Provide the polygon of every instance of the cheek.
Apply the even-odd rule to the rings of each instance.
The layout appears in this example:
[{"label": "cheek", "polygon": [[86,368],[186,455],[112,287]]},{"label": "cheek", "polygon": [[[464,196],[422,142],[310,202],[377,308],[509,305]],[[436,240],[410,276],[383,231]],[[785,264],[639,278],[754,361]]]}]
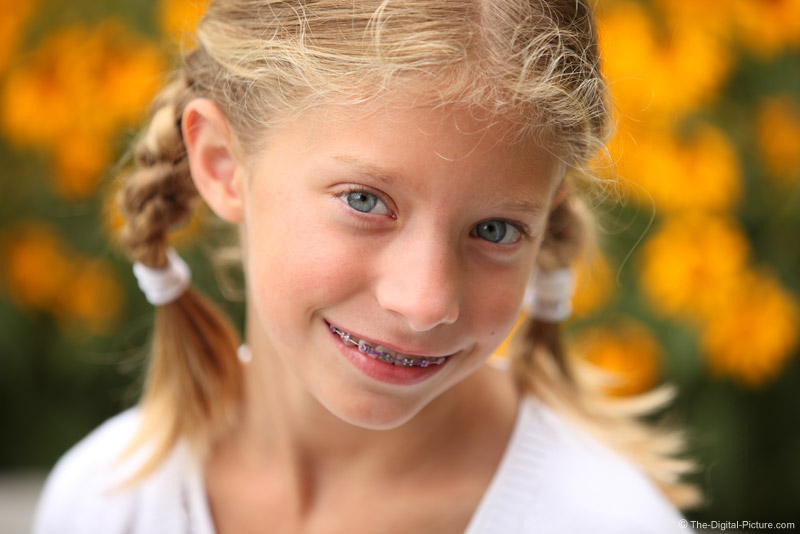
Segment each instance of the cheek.
[{"label": "cheek", "polygon": [[541,247],[541,238],[535,245],[529,256],[516,267],[508,270],[499,270],[492,273],[483,273],[479,280],[491,280],[491,282],[476,284],[471,301],[475,311],[470,322],[474,332],[478,332],[481,340],[485,344],[490,345],[489,350],[493,351],[507,338],[519,320],[522,309],[523,297]]},{"label": "cheek", "polygon": [[473,304],[469,322],[473,331],[481,344],[488,350],[492,351],[501,344],[511,331],[519,318],[522,290],[515,291],[516,284],[510,283],[505,288],[499,284],[487,288],[474,295],[470,300]]},{"label": "cheek", "polygon": [[297,320],[311,315],[313,311],[333,304],[356,291],[359,281],[363,279],[362,265],[357,256],[348,252],[346,248],[336,244],[342,241],[331,225],[309,216],[284,212],[278,206],[274,211],[255,218],[250,222],[247,247],[249,283],[256,307],[273,324],[287,328]]}]

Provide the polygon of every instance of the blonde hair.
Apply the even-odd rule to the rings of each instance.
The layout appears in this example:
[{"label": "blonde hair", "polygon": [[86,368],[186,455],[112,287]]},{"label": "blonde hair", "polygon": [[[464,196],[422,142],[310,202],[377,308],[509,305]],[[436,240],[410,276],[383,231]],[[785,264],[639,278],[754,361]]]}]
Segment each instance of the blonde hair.
[{"label": "blonde hair", "polygon": [[[135,149],[137,169],[127,177],[119,196],[127,222],[121,241],[132,259],[157,268],[164,264],[168,230],[187,217],[197,196],[189,171],[180,126],[183,108],[195,96],[213,100],[225,115],[244,154],[257,151],[268,130],[325,102],[369,103],[392,89],[425,87],[416,93],[418,101],[434,105],[463,105],[515,122],[517,137],[541,142],[568,165],[571,180],[587,179],[589,160],[604,148],[609,131],[609,111],[599,60],[592,10],[584,0],[382,0],[322,0],[316,1],[214,0],[197,29],[197,47],[185,56],[183,70],[155,101],[150,125]],[[235,422],[242,392],[242,374],[235,354],[239,340],[229,321],[207,300],[190,290],[177,301],[157,309],[151,361],[141,405],[143,426],[132,448],[153,440],[155,451],[143,473],[157,466],[180,437],[205,453]],[[580,372],[564,354],[559,325],[527,318],[515,339],[512,352],[512,370],[521,389],[538,396],[569,419],[577,422],[637,461],[678,506],[693,504],[698,494],[679,479],[692,465],[674,457],[684,446],[679,434],[643,426],[637,418],[666,404],[664,391],[615,404],[584,385]],[[545,271],[570,266],[591,243],[591,219],[581,200],[574,194],[552,211],[537,266]]]}]

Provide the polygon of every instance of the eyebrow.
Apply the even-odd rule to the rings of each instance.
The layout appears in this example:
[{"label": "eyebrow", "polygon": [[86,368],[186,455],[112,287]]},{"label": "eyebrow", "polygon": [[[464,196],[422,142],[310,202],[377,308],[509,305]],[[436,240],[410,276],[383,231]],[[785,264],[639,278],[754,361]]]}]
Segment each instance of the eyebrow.
[{"label": "eyebrow", "polygon": [[360,160],[347,155],[334,155],[333,159],[343,163],[354,169],[359,174],[373,178],[388,184],[399,180],[400,174],[387,168],[371,163]]},{"label": "eyebrow", "polygon": [[[401,175],[394,171],[383,166],[368,162],[363,161],[347,155],[334,155],[332,158],[347,165],[355,170],[359,174],[373,178],[388,184],[398,181]],[[504,199],[494,204],[494,207],[504,210],[537,214],[543,210],[543,205],[539,202],[523,197],[513,197]]]},{"label": "eyebrow", "polygon": [[516,197],[518,198],[510,198],[502,200],[496,204],[499,208],[510,211],[525,212],[536,214],[540,213],[543,210],[543,206],[538,202],[530,200],[526,198]]}]

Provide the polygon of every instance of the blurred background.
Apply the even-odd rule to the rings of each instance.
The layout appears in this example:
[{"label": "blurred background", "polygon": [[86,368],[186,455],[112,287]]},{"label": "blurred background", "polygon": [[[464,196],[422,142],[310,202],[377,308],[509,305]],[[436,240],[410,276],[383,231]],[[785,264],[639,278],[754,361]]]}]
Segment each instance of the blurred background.
[{"label": "blurred background", "polygon": [[[702,521],[794,521],[800,525],[800,298],[800,0],[603,0],[599,5],[601,46],[616,108],[617,133],[610,145],[621,201],[598,206],[602,251],[581,265],[574,316],[567,325],[575,348],[587,359],[620,375],[613,395],[631,395],[668,381],[680,389],[671,417],[689,426],[692,453],[702,467],[695,477],[710,503],[687,516]],[[152,314],[115,242],[121,219],[113,199],[121,160],[181,47],[191,46],[190,33],[203,8],[203,0],[29,0],[0,0],[0,373],[0,532],[25,532],[42,477],[60,455],[102,421],[136,402]],[[209,226],[198,216],[175,234],[175,245],[193,266],[196,283],[220,303],[220,283],[207,259]],[[241,319],[241,302],[228,301],[227,310]]]}]

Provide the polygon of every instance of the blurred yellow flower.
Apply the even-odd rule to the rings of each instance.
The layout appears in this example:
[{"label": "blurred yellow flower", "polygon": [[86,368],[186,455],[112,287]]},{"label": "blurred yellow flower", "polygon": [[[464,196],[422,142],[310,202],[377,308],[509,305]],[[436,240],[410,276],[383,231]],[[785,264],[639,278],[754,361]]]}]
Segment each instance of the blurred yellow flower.
[{"label": "blurred yellow flower", "polygon": [[644,325],[629,319],[615,324],[590,328],[581,332],[574,341],[574,352],[602,370],[610,373],[610,382],[605,389],[609,394],[622,396],[642,393],[652,388],[657,383],[662,357],[662,351],[653,333]]},{"label": "blurred yellow flower", "polygon": [[742,191],[740,163],[735,149],[728,137],[716,127],[707,124],[695,127],[692,132],[681,137],[667,133],[640,133],[638,137],[627,131],[620,131],[616,146],[611,147],[619,161],[619,168],[624,182],[629,188],[634,197],[649,205],[651,197],[657,209],[671,212],[690,209],[719,211],[731,208],[739,201]]},{"label": "blurred yellow flower", "polygon": [[0,0],[0,12],[2,15],[0,18],[0,73],[5,69],[17,48],[19,41],[23,34],[26,25],[37,5],[38,1],[34,0],[20,1]]},{"label": "blurred yellow flower", "polygon": [[95,333],[104,332],[121,313],[124,300],[124,293],[111,267],[101,260],[89,260],[73,250],[54,228],[41,222],[26,222],[7,229],[2,237],[2,261],[0,271],[3,275],[3,284],[7,289],[13,302],[21,309],[31,309],[53,314],[66,323],[79,325]]},{"label": "blurred yellow flower", "polygon": [[615,286],[614,276],[608,261],[604,255],[598,252],[590,259],[579,262],[576,266],[576,288],[572,303],[574,316],[580,317],[589,315],[605,306],[610,300],[614,293]]},{"label": "blurred yellow flower", "polygon": [[84,260],[75,266],[74,275],[63,288],[55,314],[61,319],[65,326],[71,327],[73,323],[78,323],[86,329],[93,333],[108,333],[114,326],[121,313],[124,302],[124,292],[112,268],[102,260]]},{"label": "blurred yellow flower", "polygon": [[656,26],[650,13],[640,4],[628,2],[610,4],[599,10],[598,22],[600,46],[605,60],[604,67],[612,97],[622,116],[633,121],[655,120],[668,124],[677,116],[694,110],[714,97],[731,70],[732,58],[721,37],[699,24],[680,23],[668,28]]},{"label": "blurred yellow flower", "polygon": [[701,337],[701,345],[708,358],[711,369],[715,374],[730,376],[751,387],[758,387],[775,378],[790,357],[796,354],[800,332],[800,306],[796,297],[785,290],[773,276],[765,272],[746,274],[732,290],[724,306],[719,308],[704,326]]},{"label": "blurred yellow flower", "polygon": [[76,135],[72,137],[64,138],[54,148],[54,159],[57,172],[53,177],[55,190],[67,199],[75,199],[87,196],[93,192],[99,179],[112,157],[109,140],[102,140],[96,137],[84,137]]},{"label": "blurred yellow flower", "polygon": [[3,88],[0,104],[2,108],[2,126],[8,138],[19,146],[54,146],[62,135],[69,129],[73,118],[71,97],[63,87],[66,67],[60,63],[58,50],[61,46],[60,39],[56,42],[54,37],[33,61],[23,63],[11,71]]},{"label": "blurred yellow flower", "polygon": [[118,129],[142,114],[160,85],[165,66],[164,60],[155,45],[133,34],[119,22],[109,21],[93,29],[80,26],[66,27],[50,35],[28,59],[10,71],[0,96],[1,126],[10,140],[20,147],[42,147],[54,154],[56,169],[59,173],[57,189],[67,194],[86,195],[92,191],[99,177],[99,171],[109,164],[115,135]]},{"label": "blurred yellow flower", "polygon": [[656,67],[665,68],[659,77],[653,76],[659,83],[655,88],[655,96],[671,103],[670,110],[679,113],[696,110],[716,97],[722,85],[727,79],[732,67],[733,57],[725,42],[715,35],[704,30],[701,26],[684,24],[671,29],[665,39],[662,65]]},{"label": "blurred yellow flower", "polygon": [[655,310],[668,315],[684,314],[692,318],[700,318],[717,312],[726,293],[746,268],[749,252],[749,243],[746,236],[733,220],[726,217],[700,213],[690,213],[667,218],[643,246],[641,258],[640,284]]},{"label": "blurred yellow flower", "polygon": [[655,3],[660,11],[665,17],[670,26],[681,26],[686,25],[697,26],[721,36],[730,37],[733,29],[735,16],[733,6],[730,0],[656,0]]},{"label": "blurred yellow flower", "polygon": [[763,160],[768,170],[768,175],[776,181],[787,185],[796,181],[800,175],[800,101],[789,96],[770,98],[762,104],[758,112],[757,125],[758,146]]},{"label": "blurred yellow flower", "polygon": [[731,3],[735,13],[738,26],[738,33],[745,45],[752,51],[763,58],[769,58],[789,47],[800,47],[800,3],[796,0],[732,0]]},{"label": "blurred yellow flower", "polygon": [[46,311],[52,310],[59,297],[62,289],[72,275],[74,259],[68,245],[53,228],[38,222],[22,223],[5,231],[3,238],[2,271],[5,285],[17,307]]},{"label": "blurred yellow flower", "polygon": [[645,110],[650,109],[653,102],[653,90],[649,76],[652,64],[655,60],[657,53],[655,39],[655,30],[647,14],[640,5],[626,2],[622,4],[608,6],[598,12],[599,43],[604,61],[605,72],[615,104],[622,108],[623,114],[639,118]]},{"label": "blurred yellow flower", "polygon": [[209,0],[160,0],[158,11],[160,25],[162,32],[184,46],[191,46],[194,41],[193,36],[196,26],[209,4]]},{"label": "blurred yellow flower", "polygon": [[105,33],[98,33],[97,38],[105,46],[108,40],[113,39],[114,47],[106,53],[103,66],[104,72],[99,81],[98,92],[105,98],[107,109],[113,113],[113,128],[141,120],[143,114],[150,106],[154,97],[163,85],[166,68],[166,61],[164,55],[156,44],[121,29],[123,36],[112,36]]}]

